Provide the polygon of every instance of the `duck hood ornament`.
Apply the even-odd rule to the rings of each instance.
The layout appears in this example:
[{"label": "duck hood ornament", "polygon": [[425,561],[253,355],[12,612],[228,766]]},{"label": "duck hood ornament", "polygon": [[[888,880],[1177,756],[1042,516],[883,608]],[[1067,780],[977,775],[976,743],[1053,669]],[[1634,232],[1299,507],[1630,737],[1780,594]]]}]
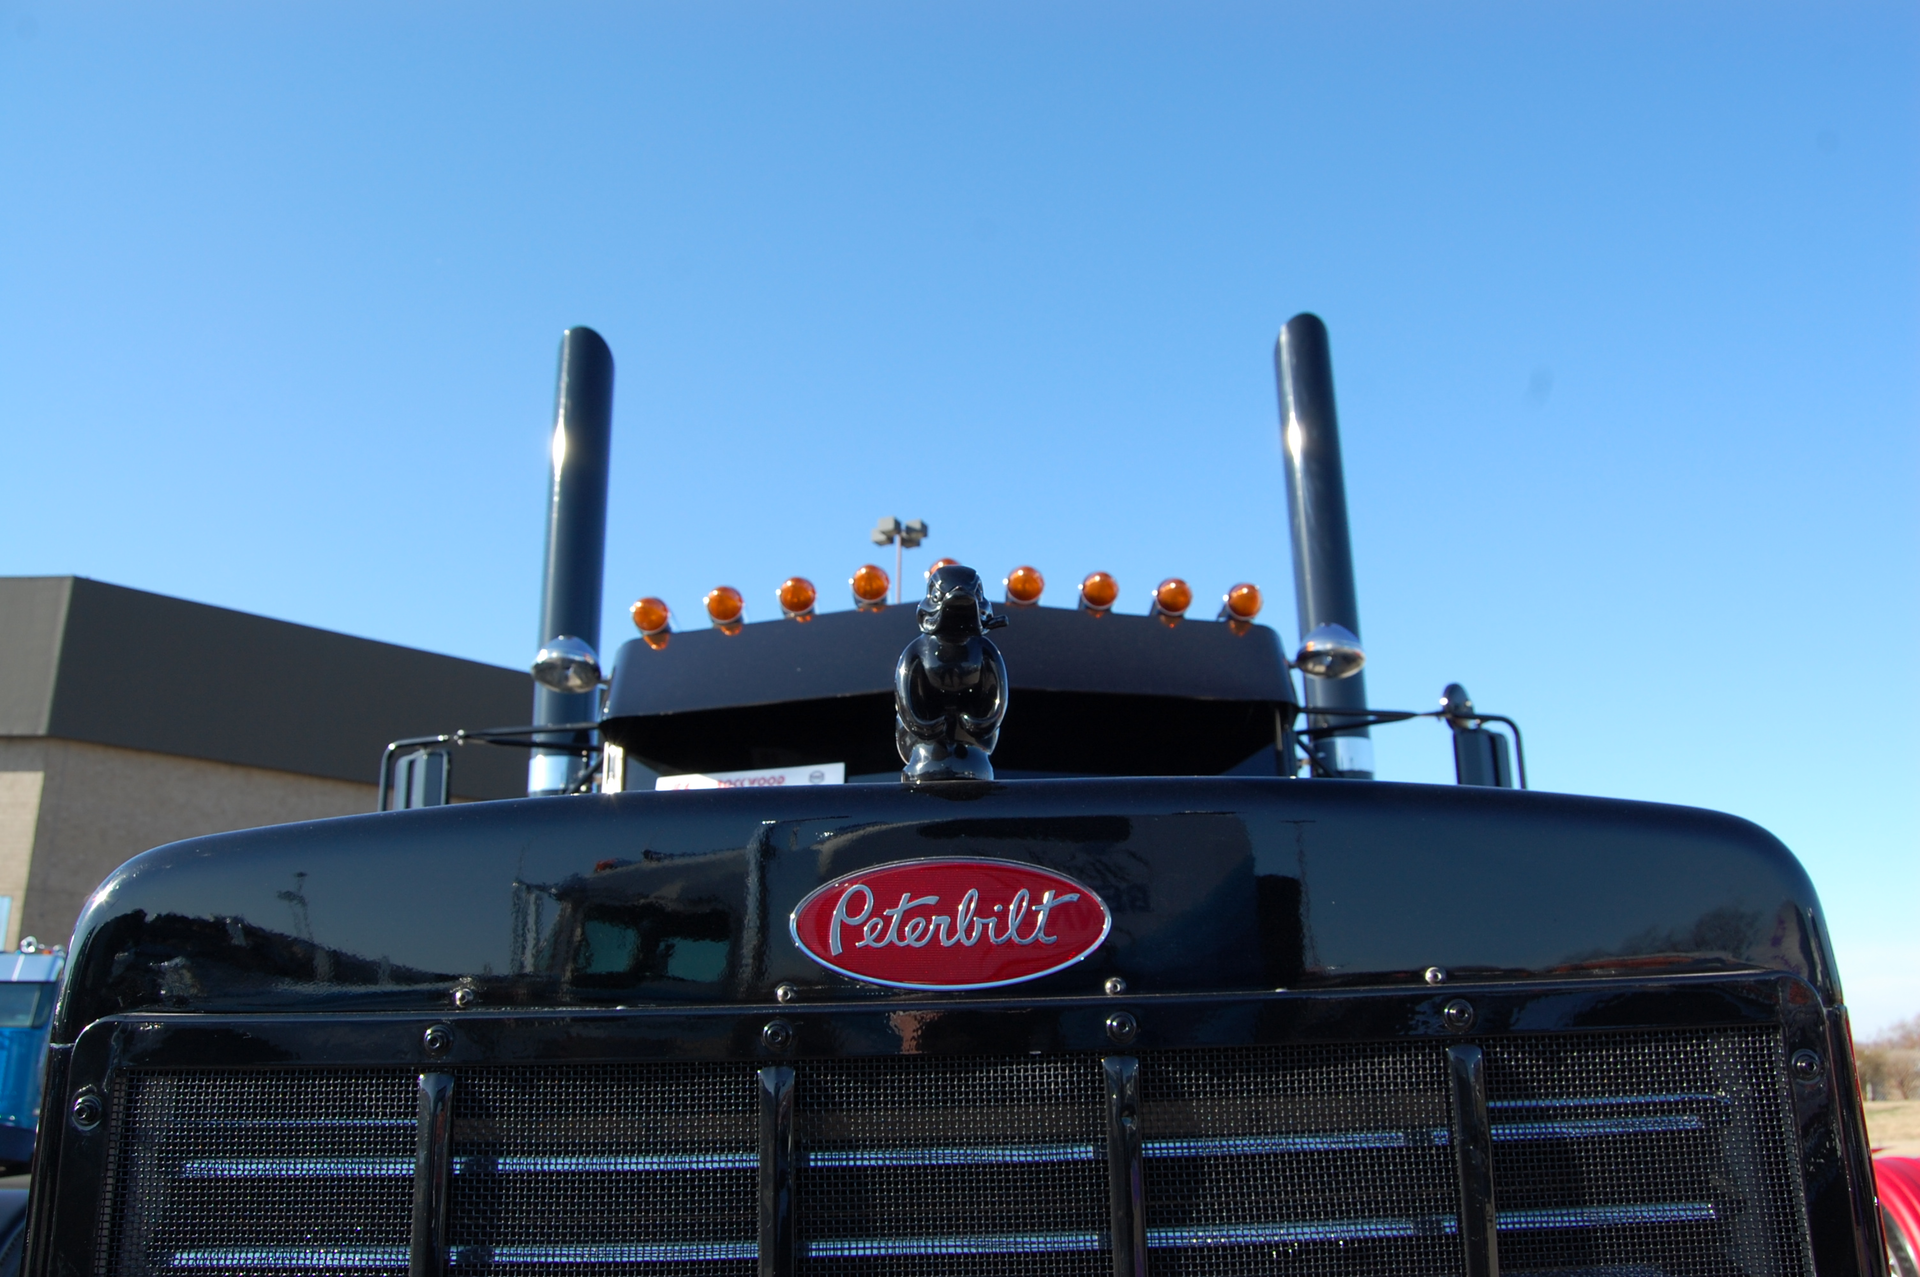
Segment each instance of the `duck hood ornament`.
[{"label": "duck hood ornament", "polygon": [[917,608],[921,633],[902,652],[895,669],[896,745],[903,763],[902,781],[913,784],[953,780],[993,780],[990,756],[1007,708],[1007,671],[1000,653],[985,632],[1008,624],[1006,617],[994,614],[979,575],[971,568],[950,564],[930,573],[926,596]]}]

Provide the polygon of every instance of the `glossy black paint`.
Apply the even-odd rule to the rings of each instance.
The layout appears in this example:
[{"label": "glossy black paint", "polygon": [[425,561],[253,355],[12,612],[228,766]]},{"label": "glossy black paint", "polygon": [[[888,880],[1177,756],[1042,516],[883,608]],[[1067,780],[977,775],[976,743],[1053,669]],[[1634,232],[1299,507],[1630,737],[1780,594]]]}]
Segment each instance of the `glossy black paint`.
[{"label": "glossy black paint", "polygon": [[909,784],[960,780],[991,781],[995,777],[990,760],[1008,707],[1008,672],[1002,656],[985,631],[1006,626],[1007,618],[994,614],[976,571],[956,563],[931,571],[925,598],[916,611],[920,634],[910,641],[896,661],[894,677],[895,743],[903,765],[901,779]]},{"label": "glossy black paint", "polygon": [[[1446,1052],[1454,1120],[1453,1139],[1461,1198],[1459,1215],[1464,1277],[1500,1277],[1493,1174],[1492,1130],[1489,1115],[1483,1048],[1469,1042],[1449,1047]],[[1450,1002],[1443,1015],[1465,1000]]]},{"label": "glossy black paint", "polygon": [[1101,1060],[1107,1095],[1107,1141],[1109,1201],[1109,1236],[1115,1277],[1148,1277],[1148,1257],[1146,1230],[1144,1159],[1140,1117],[1140,1071],[1137,1057],[1115,1056]]},{"label": "glossy black paint", "polygon": [[[759,1277],[793,1277],[797,1262],[796,1189],[797,1152],[794,1104],[795,1071],[788,1065],[771,1065],[758,1070],[759,1130],[758,1241]],[[763,1029],[763,1044],[768,1037]]]},{"label": "glossy black paint", "polygon": [[[1829,1022],[1819,992],[1795,976],[1771,974],[1742,977],[1467,983],[1456,987],[1259,993],[1224,997],[1166,996],[961,1001],[924,998],[896,1005],[842,1001],[823,1005],[463,1014],[445,1018],[418,1015],[240,1016],[165,1013],[110,1017],[91,1026],[76,1044],[54,1097],[65,1103],[83,1086],[111,1093],[116,1072],[131,1068],[412,1067],[429,1070],[530,1061],[762,1060],[776,1081],[786,1057],[1062,1052],[1107,1056],[1105,1020],[1119,1001],[1138,1021],[1141,1048],[1415,1039],[1470,1045],[1504,1035],[1749,1025],[1776,1025],[1785,1054],[1827,1046]],[[1823,1277],[1871,1277],[1877,1261],[1853,1225],[1864,1207],[1843,1168],[1848,1139],[1829,1075],[1794,1089],[1791,1101],[1808,1172],[1803,1181],[1817,1272]],[[35,1272],[95,1272],[95,1246],[112,1123],[84,1132],[62,1122],[35,1179],[56,1192],[36,1194]],[[1470,1034],[1449,1028],[1442,1008],[1453,998],[1469,999],[1477,1011]],[[775,1013],[793,1027],[791,1045],[775,1059],[761,1031]],[[428,1057],[423,1031],[437,1022],[454,1027],[447,1051]],[[770,1123],[778,1141],[778,1105]]]},{"label": "glossy black paint", "polygon": [[1505,737],[1480,727],[1455,726],[1452,733],[1457,783],[1463,785],[1511,787],[1513,783],[1510,757]]},{"label": "glossy black paint", "polygon": [[1775,969],[1808,979],[1832,1005],[1840,1001],[1814,890],[1779,841],[1745,820],[1693,809],[1497,789],[1266,779],[998,782],[623,794],[444,807],[291,825],[180,842],[129,861],[97,891],[80,922],[53,1039],[64,1044],[102,1015],[154,1011],[452,1010],[454,989],[471,989],[472,1008],[765,1003],[786,983],[800,1000],[902,998],[824,970],[792,944],[785,919],[800,899],[822,883],[865,866],[925,856],[973,855],[1037,863],[1092,885],[1115,915],[1110,939],[1082,963],[1023,987],[1040,997],[1095,993],[1114,976],[1138,994],[1414,984],[1431,965],[1464,980]]},{"label": "glossy black paint", "polygon": [[[1020,609],[993,635],[1020,705],[1015,726],[1002,734],[993,759],[999,774],[1214,775],[1277,743],[1276,707],[1299,703],[1276,633],[1263,626],[1237,628],[1203,620],[1170,626],[1153,617],[1038,607]],[[915,607],[896,606],[880,611],[825,612],[806,622],[783,620],[746,624],[734,635],[713,628],[674,634],[659,650],[636,638],[619,650],[606,710],[605,737],[657,770],[679,772],[845,762],[851,775],[896,772],[893,671],[900,652],[920,634]]]},{"label": "glossy black paint", "polygon": [[17,1277],[21,1270],[29,1193],[27,1189],[0,1189],[0,1277]]},{"label": "glossy black paint", "polygon": [[434,1071],[420,1073],[418,1080],[418,1108],[415,1183],[410,1242],[409,1277],[444,1277],[447,1268],[449,1187],[451,1169],[452,1097],[455,1080],[450,1074]]},{"label": "glossy black paint", "polygon": [[[34,1152],[30,1184],[57,1185],[61,1136],[67,1125],[56,1116],[69,1093],[67,1082],[70,1072],[72,1046],[49,1047],[43,1081],[43,1110],[51,1119],[43,1122]],[[57,1194],[43,1187],[41,1192],[29,1193],[24,1273],[48,1271],[36,1265],[37,1257],[50,1254],[53,1243]]]},{"label": "glossy black paint", "polygon": [[1830,1110],[1836,1150],[1840,1157],[1853,1209],[1850,1223],[1854,1246],[1866,1255],[1883,1256],[1889,1254],[1885,1234],[1886,1220],[1877,1206],[1877,1195],[1859,1080],[1856,1074],[1848,1012],[1844,1007],[1831,1007],[1826,1014],[1826,1040],[1824,1052],[1818,1052],[1826,1066],[1814,1080],[1794,1082],[1795,1090],[1818,1094]]},{"label": "glossy black paint", "polygon": [[[1355,1042],[1418,1038],[1453,1042],[1497,1034],[1733,1026],[1793,1021],[1795,1044],[1823,1042],[1822,1004],[1811,987],[1789,976],[1755,974],[1638,981],[1490,982],[1447,993],[1427,988],[1043,999],[1009,998],[964,1003],[922,995],[901,1005],[842,1000],[795,1009],[792,1005],[466,1013],[450,1017],[390,1014],[220,1016],[168,1013],[110,1017],[91,1027],[75,1045],[68,1091],[102,1083],[109,1069],[320,1065],[447,1070],[482,1064],[744,1059],[780,1063],[791,1059],[1030,1052],[1111,1053],[1105,1021],[1120,1003],[1138,1022],[1137,1049],[1305,1042]],[[1466,1034],[1447,1025],[1444,1006],[1463,994],[1478,1008],[1475,1023]],[[437,1023],[452,1028],[452,1043],[437,1054],[423,1046],[424,1029]],[[761,1030],[776,1017],[792,1029],[787,1047],[769,1046]],[[1824,1113],[1824,1086],[1797,1097]]]},{"label": "glossy black paint", "polygon": [[[1302,636],[1321,624],[1338,624],[1361,636],[1327,329],[1317,316],[1303,313],[1286,322],[1275,345],[1275,358],[1298,617]],[[1340,680],[1303,676],[1307,706],[1357,710],[1367,706],[1364,672]],[[1309,719],[1313,728],[1340,727],[1340,720],[1322,716]],[[1315,738],[1315,753],[1329,759],[1330,738]],[[1347,770],[1339,774],[1370,779],[1371,771]],[[1341,734],[1367,736],[1362,726]]]}]

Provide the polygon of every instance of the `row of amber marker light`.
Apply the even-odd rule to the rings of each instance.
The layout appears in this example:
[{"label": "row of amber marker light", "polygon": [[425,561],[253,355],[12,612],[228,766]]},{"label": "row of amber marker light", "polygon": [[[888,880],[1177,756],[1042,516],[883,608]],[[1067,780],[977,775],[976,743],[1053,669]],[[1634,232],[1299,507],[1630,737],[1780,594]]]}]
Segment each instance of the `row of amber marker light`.
[{"label": "row of amber marker light", "polygon": [[[737,633],[745,620],[745,596],[735,587],[724,585],[712,589],[703,600],[712,625],[727,634]],[[848,581],[856,607],[865,612],[885,609],[892,582],[887,572],[877,565],[865,564]],[[636,600],[629,612],[641,635],[655,646],[663,646],[672,627],[672,612],[663,600],[650,596]],[[1186,581],[1176,577],[1164,580],[1154,589],[1151,614],[1172,625],[1187,615],[1195,595]],[[784,618],[804,622],[813,618],[818,590],[809,579],[797,576],[784,580],[775,593]],[[1035,567],[1024,565],[1013,569],[1003,581],[1006,607],[1023,608],[1037,606],[1045,588],[1045,579]],[[1243,625],[1252,622],[1263,606],[1259,588],[1249,582],[1234,585],[1224,596],[1217,620]],[[1097,614],[1106,614],[1118,600],[1119,586],[1113,575],[1098,571],[1088,574],[1079,585],[1078,608]],[[925,575],[940,567],[957,564],[956,559],[942,559],[929,566]]]}]

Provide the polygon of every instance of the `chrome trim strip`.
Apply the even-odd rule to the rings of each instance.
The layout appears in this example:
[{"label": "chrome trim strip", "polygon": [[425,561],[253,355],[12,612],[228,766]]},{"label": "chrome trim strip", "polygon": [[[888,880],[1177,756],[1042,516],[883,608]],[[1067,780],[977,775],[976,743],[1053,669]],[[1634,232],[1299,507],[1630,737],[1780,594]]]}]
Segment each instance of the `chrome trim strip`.
[{"label": "chrome trim strip", "polygon": [[1052,1144],[1003,1146],[902,1148],[862,1150],[810,1150],[801,1155],[803,1165],[811,1169],[829,1169],[861,1167],[1015,1164],[1048,1164],[1095,1160],[1100,1152],[1093,1144]]},{"label": "chrome trim strip", "polygon": [[1699,1130],[1705,1130],[1705,1121],[1695,1113],[1609,1119],[1589,1119],[1557,1122],[1497,1123],[1490,1126],[1494,1142],[1506,1142]]},{"label": "chrome trim strip", "polygon": [[1633,1205],[1622,1205],[1550,1210],[1505,1212],[1498,1217],[1500,1229],[1516,1230],[1594,1228],[1627,1224],[1662,1223],[1713,1222],[1719,1217],[1716,1206],[1710,1202],[1680,1202]]},{"label": "chrome trim strip", "polygon": [[[690,1154],[588,1155],[536,1155],[492,1158],[492,1169],[498,1174],[551,1173],[643,1173],[756,1168],[759,1164],[759,1154],[749,1151]],[[472,1164],[480,1159],[464,1158],[462,1169],[471,1172]]]},{"label": "chrome trim strip", "polygon": [[724,1242],[531,1246],[498,1246],[491,1249],[491,1263],[496,1267],[508,1264],[597,1264],[668,1264],[693,1262],[754,1260],[760,1250],[755,1242]]},{"label": "chrome trim strip", "polygon": [[1147,1245],[1157,1248],[1224,1246],[1323,1241],[1340,1242],[1375,1239],[1394,1239],[1427,1236],[1449,1236],[1457,1234],[1457,1220],[1452,1214],[1404,1219],[1347,1219],[1190,1227],[1173,1229],[1148,1229]]},{"label": "chrome trim strip", "polygon": [[406,1267],[409,1261],[408,1248],[321,1248],[195,1250],[176,1252],[167,1259],[168,1267],[217,1270],[241,1268],[290,1269],[336,1269],[345,1270]]},{"label": "chrome trim strip", "polygon": [[1266,1136],[1178,1138],[1143,1141],[1143,1155],[1150,1157],[1253,1156],[1277,1153],[1444,1146],[1449,1142],[1448,1133],[1444,1128],[1427,1131],[1365,1131]]},{"label": "chrome trim strip", "polygon": [[181,1163],[179,1174],[181,1179],[234,1178],[388,1178],[411,1177],[416,1173],[415,1159],[337,1158],[243,1158],[226,1159],[198,1159]]},{"label": "chrome trim strip", "polygon": [[[1438,1127],[1432,1130],[1338,1132],[1294,1135],[1152,1139],[1142,1141],[1142,1156],[1155,1158],[1260,1156],[1284,1153],[1449,1146],[1450,1132]],[[1102,1154],[1094,1144],[1057,1144],[812,1150],[800,1154],[801,1164],[811,1169],[1018,1164],[1053,1164],[1094,1161]],[[487,1168],[498,1174],[590,1173],[608,1174],[750,1169],[759,1165],[756,1152],[609,1155],[535,1155],[453,1159],[456,1176]],[[412,1159],[346,1158],[245,1158],[195,1159],[181,1163],[179,1174],[182,1179],[226,1178],[383,1178],[413,1175]],[[1491,1124],[1495,1143],[1704,1130],[1707,1123],[1695,1114]]]},{"label": "chrome trim strip", "polygon": [[1052,1253],[1102,1249],[1107,1240],[1097,1233],[1027,1233],[1018,1234],[965,1235],[916,1238],[830,1239],[804,1243],[804,1254],[811,1259],[836,1257],[849,1258],[897,1257],[938,1255]]},{"label": "chrome trim strip", "polygon": [[1672,1094],[1633,1095],[1606,1097],[1554,1098],[1533,1098],[1490,1101],[1488,1106],[1491,1110],[1620,1106],[1647,1104],[1706,1103],[1724,1104],[1730,1102],[1724,1094],[1696,1093],[1676,1093]]}]

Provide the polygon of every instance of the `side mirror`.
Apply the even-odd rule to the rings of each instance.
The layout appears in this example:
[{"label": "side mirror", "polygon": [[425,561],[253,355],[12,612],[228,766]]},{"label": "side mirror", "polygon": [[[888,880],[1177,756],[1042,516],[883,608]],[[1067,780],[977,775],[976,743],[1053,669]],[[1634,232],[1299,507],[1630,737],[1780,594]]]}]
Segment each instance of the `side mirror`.
[{"label": "side mirror", "polygon": [[1329,623],[1317,627],[1306,635],[1294,658],[1294,665],[1309,675],[1331,679],[1343,679],[1359,673],[1367,659],[1356,634],[1341,625]]},{"label": "side mirror", "polygon": [[532,676],[541,686],[558,693],[577,694],[593,690],[604,681],[595,651],[591,645],[576,637],[562,635],[554,638],[540,648],[531,667]]}]

